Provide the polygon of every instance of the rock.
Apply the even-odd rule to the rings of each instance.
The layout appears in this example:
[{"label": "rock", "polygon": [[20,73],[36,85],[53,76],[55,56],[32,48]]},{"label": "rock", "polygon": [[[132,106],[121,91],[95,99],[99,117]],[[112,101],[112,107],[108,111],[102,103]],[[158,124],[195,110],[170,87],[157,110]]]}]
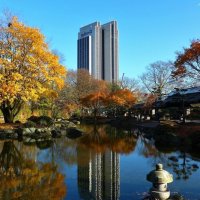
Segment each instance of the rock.
[{"label": "rock", "polygon": [[13,140],[18,139],[18,135],[16,131],[13,129],[4,129],[6,130],[1,130],[0,133],[0,139],[4,140],[5,139],[15,139]]},{"label": "rock", "polygon": [[80,137],[83,136],[83,132],[81,130],[74,128],[71,128],[67,129],[67,131],[66,136],[71,139],[75,139]]},{"label": "rock", "polygon": [[72,122],[69,121],[65,119],[60,120],[62,121],[58,121],[54,122],[54,127],[60,128],[63,129],[72,128],[76,128],[76,125]]},{"label": "rock", "polygon": [[61,122],[62,120],[62,118],[60,118],[56,119],[57,122]]},{"label": "rock", "polygon": [[184,200],[184,197],[180,194],[173,194],[172,196],[171,194],[170,200]]},{"label": "rock", "polygon": [[76,120],[72,120],[73,123],[79,125],[80,123],[80,121]]},{"label": "rock", "polygon": [[199,166],[197,164],[193,164],[192,167],[194,169],[199,169]]},{"label": "rock", "polygon": [[62,123],[60,122],[62,121],[58,121],[54,122],[54,127],[62,128],[61,127]]},{"label": "rock", "polygon": [[36,141],[35,139],[24,137],[23,140],[23,144],[26,145],[31,145],[29,146],[34,145],[35,145]]},{"label": "rock", "polygon": [[32,117],[28,118],[28,121],[30,121],[40,125],[49,126],[51,126],[53,123],[53,119],[47,116],[38,116],[40,117],[36,116],[30,116]]},{"label": "rock", "polygon": [[36,129],[37,128],[31,127],[33,128],[22,128],[18,129],[17,133],[18,131],[18,133],[23,135],[24,136],[30,135],[35,133]]},{"label": "rock", "polygon": [[170,156],[168,159],[174,162],[178,162],[178,158],[174,156]]},{"label": "rock", "polygon": [[65,128],[76,128],[76,126],[73,122],[67,121],[62,121],[62,126],[60,127]]},{"label": "rock", "polygon": [[51,133],[53,138],[60,138],[62,135],[60,130],[52,130]]},{"label": "rock", "polygon": [[37,139],[44,138],[51,138],[51,129],[47,127],[48,128],[44,127],[46,128],[23,128],[18,130],[18,133],[19,137],[23,137],[22,138],[24,137],[39,140]]}]

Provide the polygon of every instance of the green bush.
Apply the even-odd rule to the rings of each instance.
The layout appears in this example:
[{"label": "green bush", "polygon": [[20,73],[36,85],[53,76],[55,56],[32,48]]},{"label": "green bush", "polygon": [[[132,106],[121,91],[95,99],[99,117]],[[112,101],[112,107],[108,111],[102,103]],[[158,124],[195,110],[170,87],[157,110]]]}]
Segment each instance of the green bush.
[{"label": "green bush", "polygon": [[28,118],[28,122],[29,121],[36,123],[38,125],[46,126],[50,126],[54,123],[53,122],[52,118],[51,118],[47,116],[38,116],[40,117],[36,116],[30,116],[32,117]]},{"label": "green bush", "polygon": [[51,118],[47,116],[40,116],[39,119],[39,124],[42,125],[46,126],[50,126],[54,123],[53,122],[52,118]]},{"label": "green bush", "polygon": [[31,116],[31,117],[26,120],[36,123],[40,122],[39,121],[39,117],[37,116]]},{"label": "green bush", "polygon": [[27,121],[23,126],[23,127],[28,128],[36,127],[36,123],[32,121]]}]

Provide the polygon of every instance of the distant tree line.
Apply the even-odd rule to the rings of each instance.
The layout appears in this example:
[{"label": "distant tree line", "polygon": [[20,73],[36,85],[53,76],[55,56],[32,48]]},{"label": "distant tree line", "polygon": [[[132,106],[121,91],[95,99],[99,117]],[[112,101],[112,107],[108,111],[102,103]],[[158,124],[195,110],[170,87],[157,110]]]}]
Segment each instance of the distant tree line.
[{"label": "distant tree line", "polygon": [[85,70],[77,70],[79,71],[67,70],[62,64],[63,56],[56,50],[51,50],[45,40],[45,36],[41,33],[39,29],[27,26],[18,20],[18,18],[12,16],[0,21],[0,109],[6,123],[14,122],[18,114],[28,109],[31,115],[45,114],[54,118],[75,116],[80,117],[91,116],[96,119],[99,116],[109,116],[114,117],[124,115],[130,116],[129,110],[134,104],[144,102],[144,110],[150,106],[157,100],[161,99],[165,95],[175,88],[181,88],[199,85],[200,73],[200,41],[196,40],[192,41],[190,47],[184,48],[182,52],[178,52],[175,61],[157,61],[147,66],[145,72],[137,79],[124,76],[116,83],[109,83],[105,81],[95,79]]}]

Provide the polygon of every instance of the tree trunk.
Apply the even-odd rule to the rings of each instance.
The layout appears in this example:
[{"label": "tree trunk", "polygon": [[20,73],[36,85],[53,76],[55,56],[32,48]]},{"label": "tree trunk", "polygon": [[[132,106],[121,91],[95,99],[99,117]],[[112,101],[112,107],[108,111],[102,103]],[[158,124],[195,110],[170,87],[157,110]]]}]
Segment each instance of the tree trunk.
[{"label": "tree trunk", "polygon": [[6,101],[2,102],[1,106],[0,104],[0,108],[3,114],[5,124],[6,123],[13,123],[15,117],[19,112],[21,109],[22,104],[23,102],[19,100],[15,100],[12,105],[9,101]]},{"label": "tree trunk", "polygon": [[13,123],[14,119],[14,113],[13,115],[12,110],[11,112],[9,108],[2,108],[1,110],[3,114],[5,124],[6,123]]}]

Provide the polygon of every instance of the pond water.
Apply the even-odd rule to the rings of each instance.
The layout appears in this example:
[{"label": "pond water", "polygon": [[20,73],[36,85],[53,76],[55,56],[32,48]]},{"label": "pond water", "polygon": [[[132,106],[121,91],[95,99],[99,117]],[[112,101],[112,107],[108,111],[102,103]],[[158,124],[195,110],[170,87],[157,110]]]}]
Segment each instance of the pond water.
[{"label": "pond water", "polygon": [[184,152],[167,149],[161,152],[154,145],[154,141],[145,138],[143,133],[136,129],[130,131],[118,130],[108,125],[98,126],[99,127],[87,126],[82,127],[87,134],[83,138],[75,139],[63,138],[34,143],[20,141],[0,141],[0,199],[43,199],[62,199],[75,200],[82,199],[86,200],[90,199],[107,200],[128,199],[138,200],[143,198],[147,193],[152,185],[146,179],[146,175],[155,168],[155,163],[162,163],[165,169],[172,173],[174,178],[174,182],[168,185],[172,194],[178,193],[188,200],[200,200],[200,171],[198,167],[200,167],[200,155],[190,155]]}]

